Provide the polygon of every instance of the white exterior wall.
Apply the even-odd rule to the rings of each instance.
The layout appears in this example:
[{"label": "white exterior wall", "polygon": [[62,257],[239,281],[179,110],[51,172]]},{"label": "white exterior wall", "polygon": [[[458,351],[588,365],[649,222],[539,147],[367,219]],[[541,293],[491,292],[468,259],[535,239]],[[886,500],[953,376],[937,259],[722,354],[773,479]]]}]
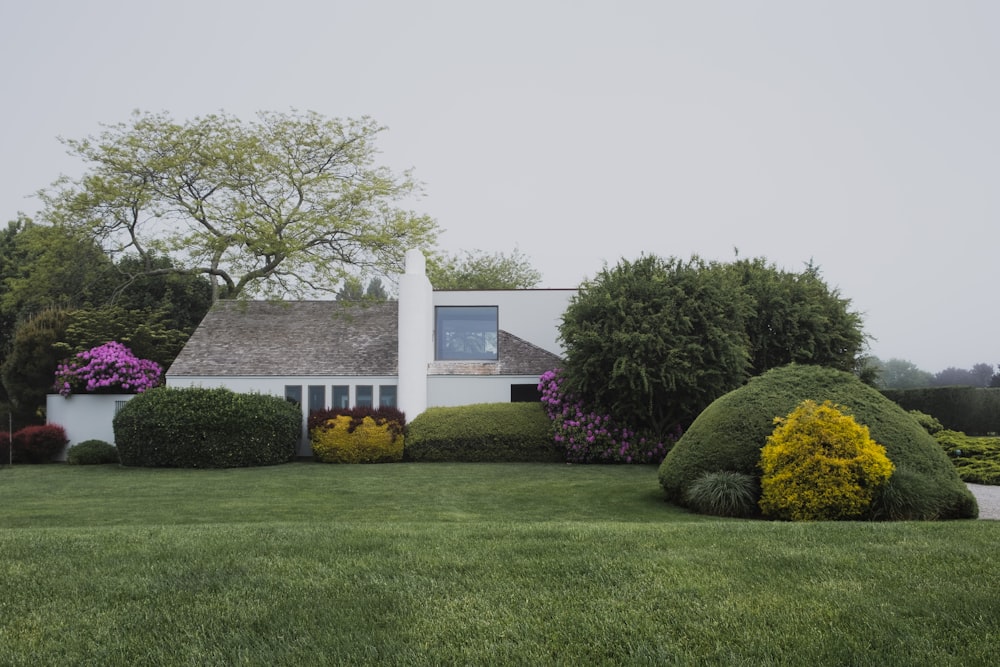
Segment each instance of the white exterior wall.
[{"label": "white exterior wall", "polygon": [[433,357],[433,331],[434,321],[431,285],[425,273],[425,258],[419,250],[412,250],[406,253],[405,271],[399,282],[398,319],[398,344],[399,408],[411,419],[425,410],[428,404],[427,368]]},{"label": "white exterior wall", "polygon": [[534,376],[430,376],[427,381],[428,391],[428,407],[448,407],[484,403],[509,403],[511,399],[511,384],[528,384],[537,385],[539,378]]},{"label": "white exterior wall", "polygon": [[[433,291],[433,306],[498,306],[499,328],[559,356],[563,356],[564,350],[558,339],[558,327],[571,299],[579,291],[575,289],[534,289],[530,290],[495,290]],[[435,324],[432,318],[431,327]]]},{"label": "white exterior wall", "polygon": [[356,398],[356,386],[361,385],[373,385],[373,404],[378,407],[380,399],[379,390],[380,385],[397,385],[397,402],[400,391],[396,376],[306,376],[274,377],[270,376],[212,377],[208,376],[200,377],[189,376],[180,378],[168,378],[168,387],[185,387],[226,388],[239,393],[256,393],[284,397],[286,385],[302,387],[302,429],[298,456],[311,456],[312,452],[307,433],[308,405],[308,386],[313,385],[325,386],[326,407],[332,407],[332,385],[348,385],[350,389],[350,404],[354,406]]},{"label": "white exterior wall", "polygon": [[[91,439],[101,440],[114,444],[113,420],[118,402],[124,402],[133,399],[136,394],[73,394],[68,397],[64,397],[58,394],[49,394],[46,401],[46,420],[49,424],[62,426],[66,432],[69,447]],[[66,451],[62,451],[55,459],[61,461],[66,459]]]}]

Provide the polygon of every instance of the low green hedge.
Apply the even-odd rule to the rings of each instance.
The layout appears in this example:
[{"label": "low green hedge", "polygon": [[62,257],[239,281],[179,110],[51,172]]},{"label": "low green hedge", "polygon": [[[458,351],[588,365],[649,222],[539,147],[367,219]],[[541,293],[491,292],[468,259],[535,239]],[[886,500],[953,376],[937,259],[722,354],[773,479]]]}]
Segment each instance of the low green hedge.
[{"label": "low green hedge", "polygon": [[126,466],[200,468],[245,467],[285,463],[294,459],[301,435],[302,419],[299,407],[279,397],[266,395],[237,393],[223,388],[175,388],[161,387],[143,393],[128,402],[114,418],[113,426],[121,463]]},{"label": "low green hedge", "polygon": [[551,424],[540,403],[493,403],[453,407],[428,408],[408,425],[404,450],[404,460],[413,461],[511,462],[548,462],[564,460],[564,453],[554,442]]},{"label": "low green hedge", "polygon": [[108,442],[96,439],[80,442],[67,450],[67,463],[73,465],[94,465],[119,463],[118,449]]}]

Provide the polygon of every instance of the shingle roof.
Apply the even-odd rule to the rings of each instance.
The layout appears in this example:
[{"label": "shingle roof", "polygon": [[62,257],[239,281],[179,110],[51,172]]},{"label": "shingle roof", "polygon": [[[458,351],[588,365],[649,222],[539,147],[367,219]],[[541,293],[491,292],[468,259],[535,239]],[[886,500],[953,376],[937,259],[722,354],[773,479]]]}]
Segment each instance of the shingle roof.
[{"label": "shingle roof", "polygon": [[167,376],[314,376],[397,375],[397,302],[361,305],[332,301],[288,301],[284,302],[250,301],[246,302],[220,302],[210,310],[169,369]]},{"label": "shingle roof", "polygon": [[[242,302],[225,301],[217,303],[203,320],[167,372],[170,377],[197,376],[393,376],[398,374],[398,305],[395,301],[364,305],[332,301]],[[498,337],[498,362],[432,362],[428,370],[430,375],[538,375],[561,365],[559,357],[508,332],[500,331]]]}]

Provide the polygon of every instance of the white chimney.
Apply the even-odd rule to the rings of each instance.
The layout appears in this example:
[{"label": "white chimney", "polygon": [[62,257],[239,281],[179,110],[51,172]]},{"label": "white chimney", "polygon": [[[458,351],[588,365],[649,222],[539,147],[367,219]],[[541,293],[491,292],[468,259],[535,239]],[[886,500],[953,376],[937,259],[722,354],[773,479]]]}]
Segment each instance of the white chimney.
[{"label": "white chimney", "polygon": [[433,349],[433,302],[432,287],[425,273],[425,257],[420,250],[408,250],[405,256],[405,271],[399,281],[398,324],[398,405],[409,422],[427,408],[427,371]]}]

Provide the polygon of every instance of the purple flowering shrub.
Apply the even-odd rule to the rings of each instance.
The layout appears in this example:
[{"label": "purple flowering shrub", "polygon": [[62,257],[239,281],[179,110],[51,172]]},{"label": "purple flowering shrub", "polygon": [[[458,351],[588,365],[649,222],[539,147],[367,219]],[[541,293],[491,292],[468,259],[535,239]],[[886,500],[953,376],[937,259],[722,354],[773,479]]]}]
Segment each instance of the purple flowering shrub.
[{"label": "purple flowering shrub", "polygon": [[79,353],[57,366],[55,387],[62,396],[69,396],[72,392],[101,393],[141,393],[160,384],[163,371],[159,364],[149,360],[137,358],[128,347],[114,340],[104,344]]},{"label": "purple flowering shrub", "polygon": [[680,430],[665,437],[641,433],[615,423],[610,415],[589,411],[580,400],[562,389],[562,377],[559,370],[551,370],[542,375],[538,387],[543,405],[554,427],[556,443],[565,449],[567,462],[580,463],[660,463],[681,434]]}]

